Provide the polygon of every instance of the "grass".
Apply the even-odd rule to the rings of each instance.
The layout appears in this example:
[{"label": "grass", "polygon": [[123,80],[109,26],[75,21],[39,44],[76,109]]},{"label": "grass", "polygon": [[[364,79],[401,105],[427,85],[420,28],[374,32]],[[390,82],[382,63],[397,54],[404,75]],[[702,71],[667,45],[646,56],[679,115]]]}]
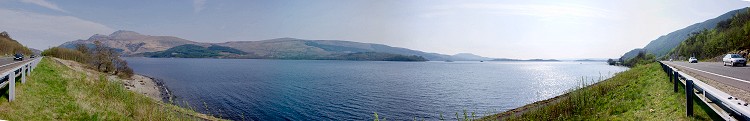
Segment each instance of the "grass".
[{"label": "grass", "polygon": [[[524,113],[518,116],[511,115],[502,119],[505,120],[611,120],[717,120],[718,116],[707,106],[697,99],[693,99],[694,103],[694,116],[690,117],[686,116],[685,93],[683,86],[677,93],[673,92],[673,86],[668,77],[661,69],[658,63],[648,63],[650,64],[636,66],[627,71],[622,72],[611,78],[594,85],[572,91],[565,96],[561,96],[557,101],[531,109]],[[496,120],[501,113],[481,118],[480,120]]]},{"label": "grass", "polygon": [[[27,82],[23,84],[16,82],[16,99],[12,102],[7,102],[7,96],[0,97],[0,119],[13,120],[221,120],[216,118],[195,112],[191,110],[160,102],[139,94],[126,90],[119,81],[110,81],[102,75],[98,77],[88,77],[83,73],[75,71],[48,58],[44,58],[38,66],[31,74],[28,78]],[[4,94],[7,94],[7,89],[3,89]]]}]

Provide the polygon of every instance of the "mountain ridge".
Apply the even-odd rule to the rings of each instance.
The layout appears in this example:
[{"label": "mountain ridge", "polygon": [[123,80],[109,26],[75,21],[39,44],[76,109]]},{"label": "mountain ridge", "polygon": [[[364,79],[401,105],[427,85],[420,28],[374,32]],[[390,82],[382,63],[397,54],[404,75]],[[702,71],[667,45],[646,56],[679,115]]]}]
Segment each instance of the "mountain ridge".
[{"label": "mountain ridge", "polygon": [[100,41],[104,46],[116,49],[126,56],[144,56],[145,53],[150,53],[161,52],[179,46],[189,44],[205,47],[218,46],[228,47],[246,52],[246,54],[232,54],[233,58],[249,58],[272,59],[294,59],[317,58],[328,58],[341,55],[350,55],[356,53],[374,52],[381,53],[389,53],[387,54],[358,54],[361,55],[381,55],[394,56],[389,54],[397,54],[407,56],[416,56],[423,57],[428,60],[438,61],[449,60],[466,60],[477,61],[494,59],[466,53],[461,53],[454,55],[450,55],[420,51],[406,48],[389,46],[390,45],[339,40],[310,40],[287,37],[255,41],[232,41],[217,43],[207,43],[197,42],[172,36],[160,36],[144,35],[133,31],[119,30],[107,35],[95,34],[85,40],[81,39],[64,43],[59,47],[74,48],[76,44],[93,44],[94,41]]}]

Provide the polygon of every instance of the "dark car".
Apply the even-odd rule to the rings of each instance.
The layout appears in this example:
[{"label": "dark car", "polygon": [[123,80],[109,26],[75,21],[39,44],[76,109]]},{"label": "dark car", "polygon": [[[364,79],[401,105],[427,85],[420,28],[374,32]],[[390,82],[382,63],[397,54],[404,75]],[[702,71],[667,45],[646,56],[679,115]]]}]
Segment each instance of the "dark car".
[{"label": "dark car", "polygon": [[23,54],[15,54],[14,56],[14,60],[18,61],[22,61],[23,59]]},{"label": "dark car", "polygon": [[37,55],[31,55],[28,57],[33,58],[37,57],[35,56]]}]

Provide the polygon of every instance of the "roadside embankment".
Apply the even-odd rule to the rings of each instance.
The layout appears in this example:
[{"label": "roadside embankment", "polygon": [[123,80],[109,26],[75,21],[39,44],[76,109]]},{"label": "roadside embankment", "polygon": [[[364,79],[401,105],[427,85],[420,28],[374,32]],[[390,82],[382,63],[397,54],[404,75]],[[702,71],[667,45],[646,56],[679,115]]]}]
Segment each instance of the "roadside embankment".
[{"label": "roadside embankment", "polygon": [[[112,79],[104,74],[77,66],[72,63],[64,64],[67,62],[61,61],[57,61],[51,57],[43,59],[36,69],[29,75],[26,83],[21,84],[17,84],[16,99],[12,102],[0,101],[0,119],[13,120],[222,120],[217,118],[173,105],[164,103],[158,100],[158,88],[155,92],[152,87],[146,86],[145,81],[142,87],[133,89],[129,92],[125,85],[128,81],[120,81],[117,79]],[[156,100],[151,96],[144,96],[143,93],[152,94],[157,94]],[[0,97],[1,100],[7,100],[6,97]],[[138,82],[137,76],[133,81]]]},{"label": "roadside embankment", "polygon": [[590,86],[575,90],[563,95],[550,99],[534,103],[518,108],[494,115],[483,117],[482,120],[709,120],[720,118],[709,108],[696,99],[693,100],[696,107],[694,111],[695,115],[691,117],[685,115],[686,105],[685,92],[683,86],[676,94],[672,89],[672,84],[669,80],[667,75],[663,72],[657,63],[651,63],[634,67],[627,71],[619,73],[613,77]]},{"label": "roadside embankment", "polygon": [[[140,75],[134,75],[129,79],[121,79],[114,75],[108,75],[107,78],[109,80],[121,81],[125,89],[139,93],[147,96],[158,101],[162,100],[161,91],[159,85],[151,78]],[[93,70],[87,69],[84,65],[77,62],[63,59],[53,58],[55,61],[59,62],[67,67],[80,72],[84,74],[89,77],[95,77],[100,73]]]}]

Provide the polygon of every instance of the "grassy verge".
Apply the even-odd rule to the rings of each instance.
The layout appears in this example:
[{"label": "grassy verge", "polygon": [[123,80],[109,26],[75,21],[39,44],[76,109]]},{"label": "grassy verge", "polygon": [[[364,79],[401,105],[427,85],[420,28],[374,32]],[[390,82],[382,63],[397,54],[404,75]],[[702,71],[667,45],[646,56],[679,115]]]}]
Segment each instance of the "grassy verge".
[{"label": "grassy verge", "polygon": [[719,118],[712,110],[697,99],[693,100],[695,105],[694,112],[694,116],[690,117],[686,116],[685,95],[683,86],[678,93],[673,92],[673,87],[667,76],[661,69],[657,62],[644,65],[640,65],[618,74],[611,78],[591,86],[579,89],[548,103],[544,105],[532,105],[525,113],[519,115],[504,113],[483,117],[482,120],[498,120],[497,116],[504,115],[503,120],[709,120]]},{"label": "grassy verge", "polygon": [[[7,102],[7,96],[0,97],[0,119],[13,120],[220,120],[213,117],[198,113],[194,111],[167,104],[154,100],[142,95],[126,90],[119,81],[109,81],[104,76],[94,77],[87,77],[82,73],[74,71],[48,58],[44,58],[38,66],[31,74],[28,78],[27,82],[23,84],[17,81],[16,92],[16,99],[12,102]],[[7,88],[3,92],[7,95]]]}]

